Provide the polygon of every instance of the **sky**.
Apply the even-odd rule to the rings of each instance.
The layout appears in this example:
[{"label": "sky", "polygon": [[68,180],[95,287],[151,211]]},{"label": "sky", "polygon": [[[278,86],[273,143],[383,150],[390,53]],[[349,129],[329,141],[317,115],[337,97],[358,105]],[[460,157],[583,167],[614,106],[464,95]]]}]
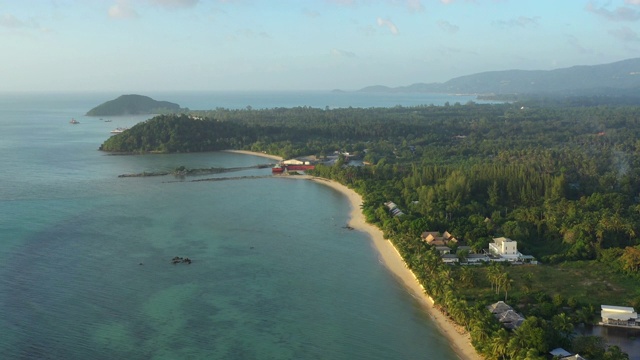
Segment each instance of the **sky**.
[{"label": "sky", "polygon": [[0,0],[0,91],[221,91],[356,90],[370,85],[405,86],[416,83],[444,82],[455,77],[482,72],[516,69],[529,70],[548,70],[573,66],[604,64],[640,56],[640,0],[245,0]]}]

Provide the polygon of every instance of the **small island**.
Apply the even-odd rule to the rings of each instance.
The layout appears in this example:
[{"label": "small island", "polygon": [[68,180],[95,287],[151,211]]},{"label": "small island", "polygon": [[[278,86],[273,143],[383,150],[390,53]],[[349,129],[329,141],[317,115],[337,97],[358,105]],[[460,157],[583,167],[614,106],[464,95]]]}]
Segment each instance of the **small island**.
[{"label": "small island", "polygon": [[178,104],[166,101],[157,101],[147,96],[131,94],[132,95],[123,95],[113,100],[108,101],[95,107],[86,113],[87,116],[112,116],[133,115],[156,114],[177,113],[189,109],[182,109]]}]

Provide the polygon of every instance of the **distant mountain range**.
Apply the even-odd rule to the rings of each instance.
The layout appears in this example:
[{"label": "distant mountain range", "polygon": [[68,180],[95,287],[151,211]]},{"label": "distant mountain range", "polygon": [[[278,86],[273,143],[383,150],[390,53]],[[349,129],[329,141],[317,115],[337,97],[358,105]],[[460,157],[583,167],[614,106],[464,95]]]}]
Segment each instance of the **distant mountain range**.
[{"label": "distant mountain range", "polygon": [[127,115],[150,114],[159,114],[177,112],[181,111],[180,105],[166,101],[157,101],[147,96],[131,94],[132,95],[123,95],[113,100],[108,101],[90,110],[86,115],[89,116],[116,116]]},{"label": "distant mountain range", "polygon": [[577,66],[546,71],[542,70],[529,71],[525,70],[513,70],[485,72],[458,77],[442,83],[417,83],[412,85],[393,88],[379,85],[366,87],[357,91],[362,92],[406,92],[484,94],[548,94],[581,95],[614,94],[620,95],[640,91],[640,57],[607,64],[588,66]]}]

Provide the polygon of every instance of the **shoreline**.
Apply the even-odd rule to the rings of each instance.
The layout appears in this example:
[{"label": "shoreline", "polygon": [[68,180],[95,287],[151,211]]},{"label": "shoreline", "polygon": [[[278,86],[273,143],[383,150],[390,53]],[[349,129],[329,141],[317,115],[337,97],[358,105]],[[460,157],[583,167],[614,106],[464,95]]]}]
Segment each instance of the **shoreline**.
[{"label": "shoreline", "polygon": [[[470,333],[466,332],[459,332],[460,326],[454,323],[441,312],[434,307],[434,302],[425,292],[414,273],[409,269],[398,251],[392,243],[383,237],[383,232],[375,226],[366,222],[364,215],[360,209],[363,201],[361,196],[353,190],[335,181],[308,175],[285,176],[275,176],[288,179],[309,180],[329,187],[343,194],[348,200],[350,204],[350,211],[347,225],[357,231],[366,233],[369,237],[373,246],[379,254],[379,258],[387,269],[399,280],[409,293],[427,312],[440,332],[446,337],[457,356],[462,360],[483,360],[471,343]],[[281,157],[267,154],[243,150],[224,150],[228,152],[263,157],[281,161]]]},{"label": "shoreline", "polygon": [[275,155],[266,154],[266,153],[257,152],[246,150],[221,150],[221,152],[249,155],[267,158],[274,160],[281,161],[283,160],[283,158]]},{"label": "shoreline", "polygon": [[351,206],[348,225],[354,229],[368,234],[384,265],[393,275],[397,277],[414,298],[420,303],[430,316],[439,330],[449,341],[455,353],[463,360],[481,360],[482,358],[471,344],[470,334],[465,331],[461,334],[458,330],[460,327],[449,319],[441,312],[434,307],[434,302],[425,292],[414,273],[408,268],[400,254],[393,244],[383,237],[383,232],[375,226],[366,222],[364,215],[360,209],[362,202],[361,196],[353,190],[335,181],[306,175],[302,176],[291,176],[291,178],[307,179],[332,188],[340,192],[349,200]]}]

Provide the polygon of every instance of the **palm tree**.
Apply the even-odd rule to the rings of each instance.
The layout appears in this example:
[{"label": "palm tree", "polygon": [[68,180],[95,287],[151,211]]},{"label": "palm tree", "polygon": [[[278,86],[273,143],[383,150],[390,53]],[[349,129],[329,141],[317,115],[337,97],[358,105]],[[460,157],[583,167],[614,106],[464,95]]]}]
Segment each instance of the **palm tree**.
[{"label": "palm tree", "polygon": [[469,326],[470,314],[468,310],[468,304],[466,300],[462,299],[456,299],[451,306],[450,313],[452,318],[459,324],[464,326],[464,328],[468,330]]},{"label": "palm tree", "polygon": [[553,316],[552,321],[552,325],[555,330],[565,339],[569,341],[572,339],[572,335],[574,331],[574,325],[569,318],[565,313],[561,313],[561,314]]},{"label": "palm tree", "polygon": [[509,273],[506,272],[502,274],[501,273],[500,282],[505,291],[505,302],[507,301],[508,291],[511,289],[513,280],[511,279],[510,278]]},{"label": "palm tree", "polygon": [[460,275],[459,273],[460,278],[460,282],[468,286],[473,286],[474,282],[474,272],[467,266],[462,266],[460,270]]},{"label": "palm tree", "polygon": [[488,267],[487,276],[491,284],[493,290],[494,283],[496,287],[496,293],[498,293],[498,280],[500,275],[502,271],[501,270],[496,263],[495,263]]},{"label": "palm tree", "polygon": [[505,358],[509,344],[509,334],[504,327],[495,332],[491,340],[491,350],[492,354],[497,358]]},{"label": "palm tree", "polygon": [[593,317],[594,311],[595,313],[595,307],[594,309],[593,305],[589,304],[588,306],[583,307],[577,311],[576,310],[575,317],[575,321],[578,323],[588,324],[592,323]]}]

